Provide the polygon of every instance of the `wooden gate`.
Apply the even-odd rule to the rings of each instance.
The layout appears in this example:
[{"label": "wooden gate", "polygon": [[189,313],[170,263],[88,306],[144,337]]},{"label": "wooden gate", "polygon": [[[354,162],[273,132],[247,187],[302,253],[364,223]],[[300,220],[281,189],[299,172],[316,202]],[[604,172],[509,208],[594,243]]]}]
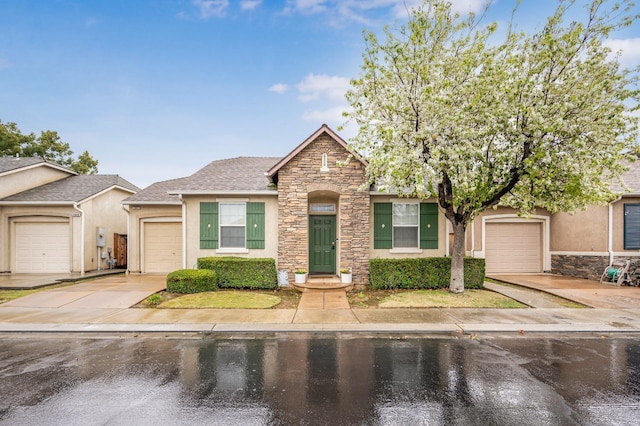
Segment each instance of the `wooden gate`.
[{"label": "wooden gate", "polygon": [[119,269],[127,269],[127,234],[122,234],[114,233],[114,252],[113,256],[116,261],[115,267]]}]

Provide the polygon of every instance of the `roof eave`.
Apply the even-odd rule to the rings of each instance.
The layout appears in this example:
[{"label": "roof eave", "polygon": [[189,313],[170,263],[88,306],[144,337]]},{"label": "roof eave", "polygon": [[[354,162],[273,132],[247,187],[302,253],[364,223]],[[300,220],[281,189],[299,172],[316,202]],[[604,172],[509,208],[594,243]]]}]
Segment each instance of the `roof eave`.
[{"label": "roof eave", "polygon": [[189,190],[179,191],[173,190],[166,193],[172,195],[277,195],[278,194],[277,190],[257,190],[237,191],[227,190],[219,191],[211,190],[207,191],[195,190]]}]

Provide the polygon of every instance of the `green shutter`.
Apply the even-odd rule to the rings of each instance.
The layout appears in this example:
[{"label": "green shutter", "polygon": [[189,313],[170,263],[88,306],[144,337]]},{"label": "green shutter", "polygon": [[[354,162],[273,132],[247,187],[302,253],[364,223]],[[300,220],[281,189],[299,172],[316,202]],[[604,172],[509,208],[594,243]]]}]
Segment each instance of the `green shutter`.
[{"label": "green shutter", "polygon": [[436,203],[420,203],[420,249],[438,249],[438,207]]},{"label": "green shutter", "polygon": [[200,202],[200,249],[218,249],[218,203],[214,202]]},{"label": "green shutter", "polygon": [[374,249],[392,249],[392,233],[393,229],[392,222],[392,203],[374,203]]},{"label": "green shutter", "polygon": [[265,203],[259,202],[248,202],[246,205],[246,239],[247,249],[265,249]]}]

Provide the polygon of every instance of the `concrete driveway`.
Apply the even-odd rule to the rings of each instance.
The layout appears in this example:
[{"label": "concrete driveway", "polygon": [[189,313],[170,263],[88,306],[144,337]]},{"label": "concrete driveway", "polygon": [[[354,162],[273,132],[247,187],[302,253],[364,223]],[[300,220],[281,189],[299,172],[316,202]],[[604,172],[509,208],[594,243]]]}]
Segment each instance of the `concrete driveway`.
[{"label": "concrete driveway", "polygon": [[579,278],[549,274],[491,274],[489,278],[539,290],[581,303],[594,308],[615,309],[640,308],[640,287],[619,286],[610,284],[601,284],[600,282]]},{"label": "concrete driveway", "polygon": [[166,275],[118,275],[98,279],[65,287],[41,291],[0,305],[0,307],[45,308],[128,308],[140,302],[150,295],[166,288]]}]

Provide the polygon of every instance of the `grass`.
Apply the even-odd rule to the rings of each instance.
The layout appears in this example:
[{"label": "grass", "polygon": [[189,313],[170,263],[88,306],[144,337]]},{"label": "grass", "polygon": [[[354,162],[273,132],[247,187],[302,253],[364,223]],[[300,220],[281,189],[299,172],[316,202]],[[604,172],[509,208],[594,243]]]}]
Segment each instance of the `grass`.
[{"label": "grass", "polygon": [[239,290],[234,290],[230,291],[225,291],[205,292],[185,295],[176,293],[162,292],[153,295],[146,299],[143,303],[137,306],[171,309],[203,309],[207,308],[216,309],[283,309],[296,308],[300,298],[300,294],[296,291],[291,290],[265,291]]},{"label": "grass", "polygon": [[352,307],[359,308],[504,308],[525,308],[525,305],[507,297],[491,291],[483,290],[466,290],[460,294],[455,294],[445,290],[438,289],[434,290],[366,290],[359,292],[352,292],[348,294],[349,301]]}]

